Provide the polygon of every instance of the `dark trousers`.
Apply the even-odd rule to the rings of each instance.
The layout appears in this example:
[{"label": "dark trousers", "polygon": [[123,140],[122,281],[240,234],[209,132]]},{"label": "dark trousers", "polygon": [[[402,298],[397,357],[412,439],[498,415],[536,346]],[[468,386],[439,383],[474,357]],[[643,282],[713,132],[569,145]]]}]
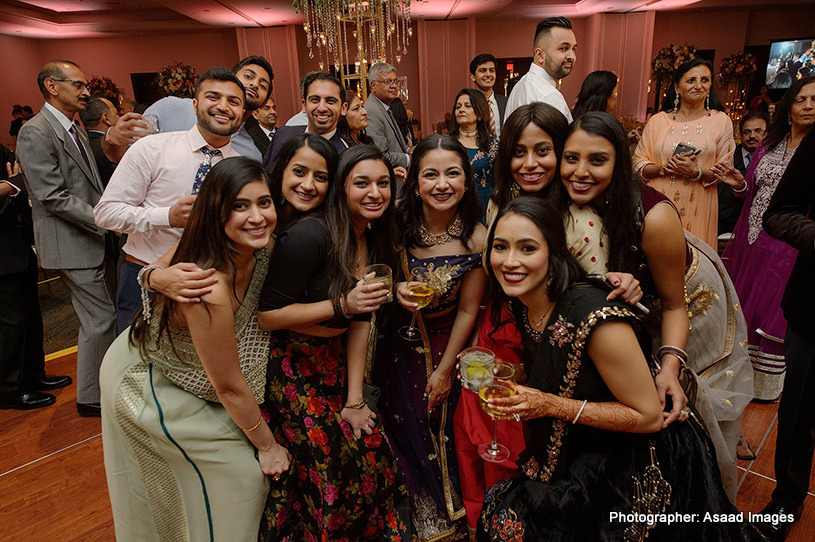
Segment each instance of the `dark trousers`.
[{"label": "dark trousers", "polygon": [[775,471],[777,483],[772,498],[775,503],[793,510],[802,505],[807,494],[813,457],[815,450],[815,340],[810,332],[809,337],[788,326],[784,347],[787,368],[784,383],[783,392],[778,411],[778,428],[775,457]]},{"label": "dark trousers", "polygon": [[27,387],[45,376],[44,365],[43,332],[42,317],[38,300],[38,275],[37,262],[33,252],[29,250],[29,260],[27,268],[23,272],[0,276],[0,393],[11,394],[27,391]]},{"label": "dark trousers", "polygon": [[141,293],[141,289],[137,281],[138,272],[144,267],[128,260],[123,260],[120,267],[119,278],[116,296],[117,322],[118,334],[125,330],[142,307]]}]

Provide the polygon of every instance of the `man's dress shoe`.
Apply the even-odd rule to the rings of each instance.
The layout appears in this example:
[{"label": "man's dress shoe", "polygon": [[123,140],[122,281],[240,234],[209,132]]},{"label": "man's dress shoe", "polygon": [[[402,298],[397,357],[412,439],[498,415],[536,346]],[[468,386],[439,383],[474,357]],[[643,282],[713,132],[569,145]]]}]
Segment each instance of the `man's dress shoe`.
[{"label": "man's dress shoe", "polygon": [[[776,517],[776,521],[757,521],[754,523],[760,532],[771,542],[783,542],[792,523],[800,517],[802,506],[794,510],[771,501],[760,513],[772,515]],[[782,515],[788,518],[792,515],[793,521],[780,521]]]},{"label": "man's dress shoe", "polygon": [[45,377],[34,382],[31,387],[37,390],[53,390],[61,388],[71,384],[73,379],[69,376],[50,376],[46,375]]},{"label": "man's dress shoe", "polygon": [[83,417],[101,417],[101,407],[99,403],[76,403],[76,408],[79,415]]},{"label": "man's dress shoe", "polygon": [[0,408],[5,409],[30,410],[45,407],[54,403],[56,399],[53,395],[34,391],[22,392],[14,394],[0,394]]}]

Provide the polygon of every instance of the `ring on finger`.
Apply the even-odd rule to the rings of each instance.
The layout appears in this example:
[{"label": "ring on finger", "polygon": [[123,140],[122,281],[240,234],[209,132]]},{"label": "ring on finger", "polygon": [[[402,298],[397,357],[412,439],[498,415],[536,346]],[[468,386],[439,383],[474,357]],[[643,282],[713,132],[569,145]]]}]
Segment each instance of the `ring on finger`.
[{"label": "ring on finger", "polygon": [[520,415],[517,413],[515,413],[514,416],[514,420],[517,422],[521,421]]},{"label": "ring on finger", "polygon": [[680,410],[680,414],[687,417],[688,415],[689,417],[689,411],[687,408]]}]

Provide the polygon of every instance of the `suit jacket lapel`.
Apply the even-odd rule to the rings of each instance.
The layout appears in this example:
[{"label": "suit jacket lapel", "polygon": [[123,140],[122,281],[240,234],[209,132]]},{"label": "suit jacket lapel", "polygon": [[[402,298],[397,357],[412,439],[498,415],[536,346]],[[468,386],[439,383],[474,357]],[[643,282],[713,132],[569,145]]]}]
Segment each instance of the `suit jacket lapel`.
[{"label": "suit jacket lapel", "polygon": [[385,115],[388,120],[388,122],[394,132],[399,143],[402,151],[406,153],[406,142],[404,137],[401,132],[395,119],[389,111],[383,107]]},{"label": "suit jacket lapel", "polygon": [[93,154],[88,141],[84,129],[77,128],[77,132],[85,147],[85,151],[90,163],[90,168],[83,158],[71,134],[67,132],[58,119],[54,118],[53,114],[44,107],[42,111],[53,128],[58,139],[62,142],[63,148],[68,155],[74,160],[94,187],[102,194],[103,188],[98,173],[93,162]]}]

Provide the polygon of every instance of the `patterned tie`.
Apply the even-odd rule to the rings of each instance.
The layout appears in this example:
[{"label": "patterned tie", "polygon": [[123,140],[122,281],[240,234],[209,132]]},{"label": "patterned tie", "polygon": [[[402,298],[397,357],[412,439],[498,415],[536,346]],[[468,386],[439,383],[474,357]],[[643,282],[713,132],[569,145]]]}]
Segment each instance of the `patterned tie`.
[{"label": "patterned tie", "polygon": [[494,117],[494,113],[491,107],[490,108],[490,127],[492,132],[495,137],[498,137],[498,133],[497,133],[495,121]]},{"label": "patterned tie", "polygon": [[192,195],[197,195],[201,185],[212,166],[212,160],[213,156],[220,156],[222,151],[215,149],[211,149],[205,146],[200,149],[204,155],[204,159],[201,163],[195,175],[193,187],[192,191]]},{"label": "patterned tie", "polygon": [[75,125],[72,123],[69,131],[73,137],[74,140],[89,170],[92,171],[89,159],[82,143],[79,137],[78,132]]},{"label": "patterned tie", "polygon": [[747,156],[747,161],[745,165],[748,168],[752,160],[753,153],[748,153]]}]

